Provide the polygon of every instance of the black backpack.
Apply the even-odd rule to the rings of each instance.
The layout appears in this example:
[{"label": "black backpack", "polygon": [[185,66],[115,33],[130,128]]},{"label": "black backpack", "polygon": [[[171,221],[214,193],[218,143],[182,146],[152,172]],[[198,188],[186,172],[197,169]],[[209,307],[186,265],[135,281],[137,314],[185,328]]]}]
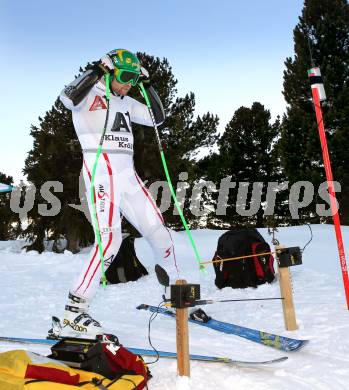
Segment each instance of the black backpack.
[{"label": "black backpack", "polygon": [[136,281],[141,277],[149,274],[145,268],[141,263],[137,257],[134,246],[134,242],[135,238],[129,235],[124,237],[118,253],[114,259],[113,255],[111,259],[106,259],[106,265],[111,262],[105,273],[107,280],[110,284],[124,283],[130,281]]},{"label": "black backpack", "polygon": [[[268,255],[251,257],[246,259],[218,262],[213,264],[216,275],[215,282],[216,286],[221,289],[225,287],[240,288],[254,287],[266,283],[271,283],[275,277],[275,273],[273,265],[274,261],[273,255]],[[271,252],[270,246],[256,229],[252,228],[245,228],[232,230],[225,233],[219,238],[216,252],[213,260],[217,260],[263,253]]]}]

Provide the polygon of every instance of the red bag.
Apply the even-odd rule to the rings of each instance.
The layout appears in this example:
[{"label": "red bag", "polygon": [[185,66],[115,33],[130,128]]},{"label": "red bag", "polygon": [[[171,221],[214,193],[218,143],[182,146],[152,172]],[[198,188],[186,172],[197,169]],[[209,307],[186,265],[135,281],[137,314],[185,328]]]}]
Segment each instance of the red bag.
[{"label": "red bag", "polygon": [[103,351],[107,359],[109,364],[112,371],[118,373],[120,372],[125,373],[130,373],[143,376],[145,380],[135,389],[140,389],[144,388],[147,382],[150,377],[150,373],[142,358],[139,356],[132,353],[122,346],[119,346],[115,344],[106,342],[102,343],[103,347]]},{"label": "red bag", "polygon": [[133,381],[129,378],[122,378],[126,375],[138,377],[137,384],[134,384],[134,388],[139,390],[144,388],[151,376],[147,367],[141,357],[129,351],[119,344],[117,337],[110,335],[103,335],[103,339],[90,341],[74,339],[62,339],[51,348],[52,353],[49,357],[64,362],[68,365],[73,364],[81,370],[99,374],[105,378],[110,380],[109,386],[119,380],[128,380]]}]

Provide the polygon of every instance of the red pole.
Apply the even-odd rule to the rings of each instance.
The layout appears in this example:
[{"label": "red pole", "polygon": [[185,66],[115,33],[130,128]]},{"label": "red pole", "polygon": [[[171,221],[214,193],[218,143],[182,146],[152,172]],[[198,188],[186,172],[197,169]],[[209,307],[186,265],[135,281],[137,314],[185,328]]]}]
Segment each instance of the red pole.
[{"label": "red pole", "polygon": [[349,311],[349,281],[345,253],[342,236],[340,220],[337,202],[333,184],[333,177],[330,160],[327,144],[321,107],[319,91],[315,84],[312,88],[313,101],[315,109],[323,157],[326,175],[331,208],[337,242],[344,287],[346,298],[347,307]]}]

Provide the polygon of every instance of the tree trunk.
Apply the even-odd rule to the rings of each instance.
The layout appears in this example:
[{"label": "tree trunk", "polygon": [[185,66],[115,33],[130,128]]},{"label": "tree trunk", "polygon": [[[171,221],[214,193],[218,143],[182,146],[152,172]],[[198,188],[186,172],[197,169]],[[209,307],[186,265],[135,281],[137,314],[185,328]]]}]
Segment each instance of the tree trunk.
[{"label": "tree trunk", "polygon": [[45,231],[43,230],[39,232],[33,243],[24,247],[25,248],[27,252],[34,250],[39,251],[37,252],[42,253],[43,252],[45,248],[44,245]]},{"label": "tree trunk", "polygon": [[77,253],[80,251],[78,234],[77,233],[74,228],[71,228],[66,235],[67,243],[67,245],[66,250],[67,250],[75,254],[76,253]]}]

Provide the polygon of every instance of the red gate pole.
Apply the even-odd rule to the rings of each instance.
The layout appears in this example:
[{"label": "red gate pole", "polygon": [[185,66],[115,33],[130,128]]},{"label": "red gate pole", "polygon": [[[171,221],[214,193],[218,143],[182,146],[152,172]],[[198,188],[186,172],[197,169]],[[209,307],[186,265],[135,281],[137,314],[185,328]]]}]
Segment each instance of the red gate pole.
[{"label": "red gate pole", "polygon": [[320,68],[316,67],[308,70],[308,75],[310,79],[313,99],[316,115],[319,134],[322,150],[325,171],[327,180],[328,190],[330,198],[330,204],[337,242],[340,263],[342,274],[347,306],[349,311],[349,281],[345,253],[342,236],[338,205],[333,184],[333,177],[327,144],[321,105],[321,101],[326,99],[324,88],[321,75]]}]

